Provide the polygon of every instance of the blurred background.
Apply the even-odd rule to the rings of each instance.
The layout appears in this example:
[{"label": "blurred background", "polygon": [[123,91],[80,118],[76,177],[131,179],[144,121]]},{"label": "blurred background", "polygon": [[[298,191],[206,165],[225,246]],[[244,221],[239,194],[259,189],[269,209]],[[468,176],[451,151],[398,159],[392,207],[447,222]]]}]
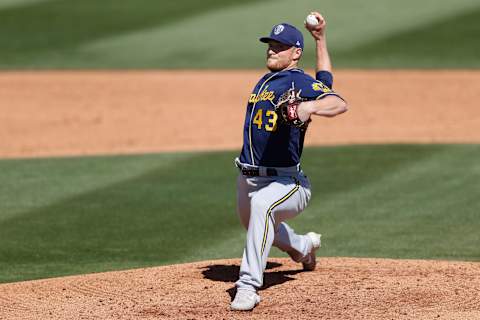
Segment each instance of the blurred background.
[{"label": "blurred background", "polygon": [[[315,9],[321,11],[327,19],[330,50],[337,68],[479,68],[478,18],[480,14],[477,0],[425,0],[421,2],[406,0],[401,2],[376,0],[360,3],[352,0],[340,1],[327,0],[323,1],[301,0],[294,5],[289,1],[246,0],[241,2],[230,0],[207,0],[200,2],[192,0],[169,1],[147,0],[85,0],[81,1],[61,0],[1,0],[0,7],[2,49],[0,55],[0,67],[4,69],[139,68],[196,68],[237,68],[263,68],[262,56],[264,49],[256,40],[270,31],[273,25],[286,20],[301,28],[307,13]],[[307,41],[305,65],[311,67],[313,60],[312,41]]]},{"label": "blurred background", "polygon": [[[480,260],[480,111],[478,106],[480,95],[480,4],[474,0],[389,0],[349,1],[185,0],[0,0],[0,278],[3,282],[212,259],[241,258],[245,236],[235,213],[235,180],[237,173],[232,161],[240,149],[245,103],[254,85],[264,72],[265,48],[257,39],[269,33],[274,24],[287,21],[301,28],[309,11],[320,11],[327,20],[328,44],[335,70],[334,86],[350,103],[350,111],[337,119],[316,119],[309,129],[302,165],[314,185],[311,205],[290,224],[301,234],[313,230],[323,234],[322,256],[348,256],[429,259]],[[301,66],[312,73],[315,56],[311,37],[304,31],[306,46]],[[271,256],[285,256],[274,249]]]}]

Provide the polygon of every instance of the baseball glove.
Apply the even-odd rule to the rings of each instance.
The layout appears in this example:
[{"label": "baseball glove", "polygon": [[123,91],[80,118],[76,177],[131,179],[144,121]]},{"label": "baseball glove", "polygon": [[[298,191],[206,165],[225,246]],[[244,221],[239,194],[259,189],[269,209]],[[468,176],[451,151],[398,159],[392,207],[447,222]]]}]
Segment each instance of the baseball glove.
[{"label": "baseball glove", "polygon": [[299,119],[297,112],[298,105],[303,101],[306,100],[300,97],[301,90],[290,89],[281,95],[278,100],[275,109],[280,119],[285,123],[292,126],[302,129],[306,129],[308,125],[311,120],[306,121],[304,122]]}]

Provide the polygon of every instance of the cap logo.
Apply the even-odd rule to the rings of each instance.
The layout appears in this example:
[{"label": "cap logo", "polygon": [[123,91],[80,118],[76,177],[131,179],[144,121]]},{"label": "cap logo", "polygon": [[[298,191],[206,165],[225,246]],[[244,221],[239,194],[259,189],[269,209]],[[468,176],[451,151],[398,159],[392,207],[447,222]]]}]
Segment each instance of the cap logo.
[{"label": "cap logo", "polygon": [[297,41],[296,44],[296,46],[300,46],[301,45],[299,41]]},{"label": "cap logo", "polygon": [[284,29],[285,28],[284,26],[280,24],[281,25],[277,25],[274,29],[274,33],[275,35],[279,35]]}]

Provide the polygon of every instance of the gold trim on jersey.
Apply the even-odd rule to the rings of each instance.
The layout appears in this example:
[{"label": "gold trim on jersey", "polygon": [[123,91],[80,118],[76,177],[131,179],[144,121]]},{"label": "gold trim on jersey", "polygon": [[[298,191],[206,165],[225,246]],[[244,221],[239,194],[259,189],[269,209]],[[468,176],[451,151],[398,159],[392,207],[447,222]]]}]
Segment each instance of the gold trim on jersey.
[{"label": "gold trim on jersey", "polygon": [[331,95],[336,96],[341,99],[344,100],[341,96],[333,91],[329,92],[326,92],[316,97],[316,100],[318,100],[326,96]]},{"label": "gold trim on jersey", "polygon": [[[249,124],[249,139],[250,151],[252,163],[252,165],[255,165],[254,157],[253,153],[252,136],[252,120],[255,108],[258,101],[255,97],[255,101],[253,104],[250,117]],[[263,86],[271,79],[279,73],[280,72],[277,72],[264,81],[260,87],[256,95],[257,97],[258,93],[262,92]],[[271,99],[267,99],[265,100],[269,100]]]},{"label": "gold trim on jersey", "polygon": [[300,183],[297,179],[294,178],[296,186],[286,195],[271,205],[267,211],[265,219],[265,228],[263,238],[261,251],[261,255],[263,255],[265,249],[269,227],[269,218],[271,218],[271,214],[274,208],[286,201],[289,198],[299,189]]},{"label": "gold trim on jersey", "polygon": [[311,86],[314,91],[321,91],[325,93],[329,92],[333,92],[332,89],[331,89],[320,81],[317,80],[316,82],[313,82]]}]

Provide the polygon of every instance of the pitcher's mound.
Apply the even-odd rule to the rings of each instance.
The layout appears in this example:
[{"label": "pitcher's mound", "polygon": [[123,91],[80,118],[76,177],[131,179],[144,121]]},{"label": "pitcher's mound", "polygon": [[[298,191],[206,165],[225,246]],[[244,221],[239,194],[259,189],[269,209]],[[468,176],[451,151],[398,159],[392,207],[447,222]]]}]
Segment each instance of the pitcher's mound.
[{"label": "pitcher's mound", "polygon": [[237,278],[240,260],[220,260],[118,272],[112,272],[0,285],[0,319],[233,319],[423,319],[480,319],[480,263],[435,261],[337,258],[322,258],[315,272],[303,272],[300,265],[285,259],[270,259],[265,276],[265,286],[260,292],[263,301],[251,312],[230,312],[229,306],[234,293],[234,282]]}]

